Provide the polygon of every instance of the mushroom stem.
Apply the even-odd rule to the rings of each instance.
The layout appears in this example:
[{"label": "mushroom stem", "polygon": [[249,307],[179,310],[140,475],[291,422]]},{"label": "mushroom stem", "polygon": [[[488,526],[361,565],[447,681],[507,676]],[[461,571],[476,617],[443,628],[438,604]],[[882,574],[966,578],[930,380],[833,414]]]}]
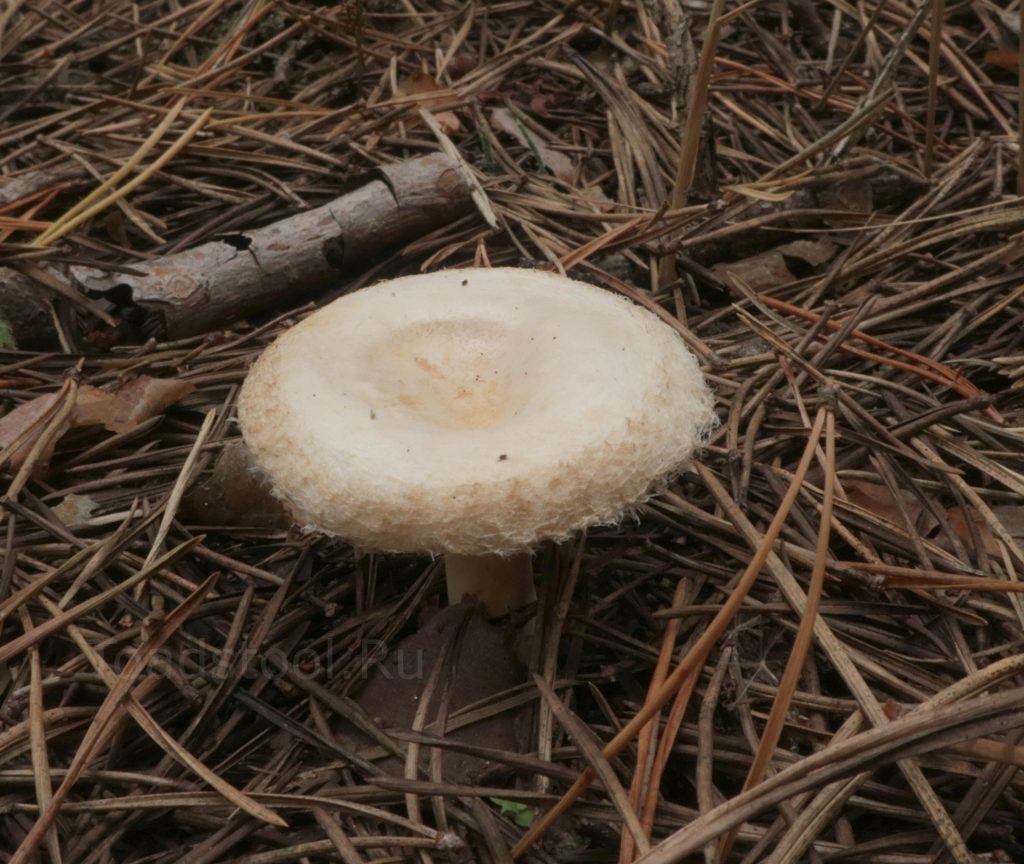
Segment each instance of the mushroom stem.
[{"label": "mushroom stem", "polygon": [[467,595],[473,595],[482,602],[491,617],[501,616],[535,601],[537,597],[534,585],[532,567],[532,557],[530,553],[519,553],[507,556],[493,554],[479,555],[468,555],[445,553],[445,564],[449,604],[457,604]]}]

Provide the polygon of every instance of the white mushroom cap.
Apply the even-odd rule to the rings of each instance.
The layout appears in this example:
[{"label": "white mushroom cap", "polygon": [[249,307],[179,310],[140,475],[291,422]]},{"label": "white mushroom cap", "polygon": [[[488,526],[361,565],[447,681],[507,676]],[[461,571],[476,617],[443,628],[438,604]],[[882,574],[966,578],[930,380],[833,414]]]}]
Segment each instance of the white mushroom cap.
[{"label": "white mushroom cap", "polygon": [[239,416],[245,440],[278,492],[310,526],[339,535],[360,547],[385,551],[478,554],[526,550],[545,538],[564,538],[582,526],[617,522],[624,509],[646,497],[653,486],[685,466],[713,418],[711,398],[695,359],[676,332],[650,312],[597,287],[532,269],[497,268],[449,270],[382,282],[331,302],[280,337],[255,363],[240,394]]}]

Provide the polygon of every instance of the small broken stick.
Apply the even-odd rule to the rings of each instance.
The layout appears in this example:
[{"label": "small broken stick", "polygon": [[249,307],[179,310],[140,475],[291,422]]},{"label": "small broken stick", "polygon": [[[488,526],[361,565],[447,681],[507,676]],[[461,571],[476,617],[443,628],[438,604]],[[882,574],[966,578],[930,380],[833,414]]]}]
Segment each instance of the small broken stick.
[{"label": "small broken stick", "polygon": [[132,266],[140,275],[109,273],[92,267],[74,266],[71,273],[86,290],[97,293],[129,288],[132,304],[160,316],[167,339],[183,338],[220,327],[227,321],[264,310],[280,301],[337,286],[352,264],[466,214],[473,208],[469,183],[458,163],[444,154],[433,154],[373,170],[365,184],[325,205],[285,218],[275,223]]}]

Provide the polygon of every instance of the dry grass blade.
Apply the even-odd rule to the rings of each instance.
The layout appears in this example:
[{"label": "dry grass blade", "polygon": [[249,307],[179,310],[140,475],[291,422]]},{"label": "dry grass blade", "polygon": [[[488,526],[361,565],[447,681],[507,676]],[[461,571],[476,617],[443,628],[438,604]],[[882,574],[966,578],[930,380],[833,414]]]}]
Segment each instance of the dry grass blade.
[{"label": "dry grass blade", "polygon": [[59,614],[45,622],[37,625],[21,636],[0,646],[0,664],[7,661],[52,635],[58,633],[70,624],[96,609],[100,608],[111,599],[129,590],[153,574],[167,567],[202,541],[203,537],[195,537],[180,544],[150,564],[140,569],[129,578]]},{"label": "dry grass blade", "polygon": [[[870,721],[879,726],[887,725],[889,717],[850,656],[849,650],[839,641],[830,627],[819,617],[815,623],[815,636],[835,668],[855,697],[860,708]],[[912,760],[905,760],[899,763],[899,767],[925,811],[934,824],[936,831],[957,861],[968,863],[969,855],[965,843],[918,764]],[[705,472],[704,480],[717,500],[744,534],[750,546],[759,549],[763,547],[763,539],[735,503],[729,500],[727,492],[710,472]],[[768,555],[765,562],[790,604],[802,615],[806,605],[806,594],[775,552]]]},{"label": "dry grass blade", "polygon": [[[817,835],[833,820],[835,811],[860,787],[870,778],[872,772],[866,772],[846,781],[839,781],[822,788],[809,805],[802,809],[799,816],[780,840],[775,851],[769,860],[770,864],[796,864]],[[1017,655],[997,662],[975,674],[964,678],[921,705],[916,711],[928,711],[936,707],[967,699],[982,692],[987,688],[1011,677],[1024,667],[1024,655]]]},{"label": "dry grass blade", "polygon": [[[714,756],[714,716],[725,677],[732,659],[732,648],[726,647],[709,682],[705,697],[701,704],[698,723],[699,731],[696,780],[699,811],[704,814],[714,809],[716,799],[713,778]],[[706,864],[719,864],[718,847],[710,843],[704,847],[704,856]]]},{"label": "dry grass blade", "polygon": [[[634,809],[639,808],[649,789],[659,788],[658,778],[651,773],[653,767],[649,759],[652,753],[657,751],[657,716],[640,731],[637,743],[636,768],[630,790],[630,803]],[[679,620],[671,620],[666,628],[657,662],[648,689],[647,697],[651,698],[663,684],[669,668],[679,631]],[[630,833],[623,833],[619,855],[620,864],[628,864],[634,859],[635,847]],[[686,594],[687,582],[680,579],[673,596],[673,607],[682,606]],[[643,824],[645,835],[649,837],[649,825]],[[646,816],[649,810],[645,805],[641,816]]]},{"label": "dry grass blade", "polygon": [[[16,499],[29,479],[38,462],[62,431],[75,406],[78,390],[78,381],[74,378],[68,378],[55,400],[56,410],[42,428],[30,447],[26,456],[10,483],[4,497],[8,500]],[[0,525],[2,525],[7,513],[0,514]],[[25,431],[30,432],[32,427]]]},{"label": "dry grass blade", "polygon": [[135,189],[146,182],[166,165],[171,162],[202,129],[213,114],[213,109],[206,109],[165,152],[130,181],[71,216],[61,220],[60,224],[52,226],[46,233],[45,239],[41,237],[34,241],[34,245],[43,246],[51,244],[72,231],[77,227],[105,210],[128,195]]},{"label": "dry grass blade", "polygon": [[1024,690],[1018,688],[996,695],[984,696],[965,704],[940,707],[926,714],[914,714],[886,726],[863,733],[844,743],[820,752],[781,772],[753,789],[734,798],[682,829],[660,844],[647,856],[637,859],[639,864],[670,864],[683,858],[723,832],[740,824],[764,808],[772,806],[795,794],[856,773],[867,763],[875,765],[928,752],[938,747],[986,734],[1021,728],[1024,718],[1013,704],[1024,696]]},{"label": "dry grass blade", "polygon": [[1017,582],[1010,582],[973,576],[966,574],[956,574],[920,569],[895,567],[891,565],[856,562],[846,562],[842,565],[849,569],[879,575],[889,587],[910,587],[929,590],[947,590],[989,592],[1006,592],[1019,593],[1024,591],[1024,584]]},{"label": "dry grass blade", "polygon": [[[40,810],[45,810],[52,800],[53,788],[46,742],[45,712],[42,683],[42,665],[37,647],[32,647],[29,652],[30,680],[29,718],[33,773],[35,782],[36,800]],[[58,864],[63,860],[56,826],[51,825],[46,834],[45,840],[48,853],[52,861]],[[23,629],[27,632],[32,629],[32,621],[26,608],[20,608]]]},{"label": "dry grass blade", "polygon": [[[143,565],[148,567],[158,555],[169,533],[188,485],[193,479],[194,470],[203,448],[217,418],[216,411],[209,411],[204,418],[192,447],[184,461],[180,472],[164,506],[163,514],[154,539]],[[137,594],[141,588],[141,584],[136,589]]]},{"label": "dry grass blade", "polygon": [[[626,745],[703,665],[710,649],[723,633],[755,581],[794,502],[812,459],[825,422],[825,408],[818,411],[814,424],[809,433],[806,447],[789,489],[762,542],[727,601],[685,657],[673,670],[659,689],[621,731],[603,748],[602,753],[606,759],[614,758]],[[513,850],[513,857],[520,858],[594,780],[596,775],[590,770],[582,774],[560,801],[535,822]]]},{"label": "dry grass blade", "polygon": [[104,194],[116,187],[117,183],[132,172],[156,145],[178,117],[187,101],[183,98],[176,101],[140,148],[116,171],[99,186],[78,202],[44,231],[33,241],[33,245],[47,245],[59,236],[59,232],[76,217],[102,198]]},{"label": "dry grass blade", "polygon": [[628,795],[616,776],[614,771],[606,759],[599,745],[593,738],[588,728],[562,703],[557,694],[540,675],[534,675],[534,682],[542,696],[549,705],[558,721],[572,737],[596,777],[600,779],[610,797],[637,849],[643,854],[649,851],[651,847]]},{"label": "dry grass blade", "polygon": [[[13,593],[0,604],[0,625],[9,614],[13,614],[50,583],[77,569],[81,565],[85,564],[84,572],[89,573],[90,562],[96,562],[97,566],[108,558],[110,552],[118,546],[124,535],[119,531],[102,542],[85,546],[46,574],[38,577]],[[70,590],[60,605],[65,605],[72,595]],[[130,524],[127,519],[122,525],[125,535]]]},{"label": "dry grass blade", "polygon": [[[448,687],[440,681],[420,733],[396,728],[358,707],[362,684],[389,645],[424,625],[441,604],[438,565],[418,556],[363,555],[338,539],[289,530],[226,466],[241,449],[235,411],[239,387],[260,351],[319,304],[382,278],[471,263],[561,269],[639,304],[681,335],[704,367],[722,420],[699,460],[620,524],[593,528],[569,547],[537,549],[537,570],[557,574],[538,609],[533,665],[592,741],[615,742],[611,765],[651,846],[715,813],[771,752],[771,776],[752,789],[758,809],[693,850],[716,864],[845,859],[902,864],[1024,859],[1017,834],[1021,729],[1001,736],[979,723],[909,759],[896,745],[774,806],[759,795],[783,773],[898,720],[1011,692],[1024,633],[1024,285],[1024,78],[1019,74],[1024,10],[990,4],[870,0],[864,4],[503,1],[486,3],[151,0],[134,4],[12,3],[0,13],[0,492],[0,860],[10,860],[74,762],[77,777],[36,854],[87,863],[159,864],[317,860],[502,860],[564,794],[565,818],[522,861],[635,858],[616,804],[587,761],[532,682],[469,709],[447,712]],[[477,206],[374,253],[386,226],[331,252],[336,281],[321,291],[296,278],[274,308],[259,313],[223,304],[196,337],[170,337],[170,321],[210,305],[202,290],[154,304],[132,285],[161,258],[216,245],[233,263],[266,264],[246,239],[371,184],[403,213],[414,211],[396,167],[447,153],[473,182]],[[220,579],[121,698],[89,768],[75,764],[82,735],[165,615],[215,572]],[[78,425],[72,405],[150,382],[186,394],[132,430]],[[825,514],[826,439],[798,480],[819,390],[834,385],[835,506]],[[468,743],[465,730],[507,712],[523,712],[523,754],[506,742]],[[455,782],[446,765],[467,757],[495,766],[475,783]],[[832,532],[818,615],[807,613],[821,580],[819,533],[824,519]],[[790,673],[812,617],[814,634],[796,687]],[[408,780],[383,773],[403,760],[420,746]],[[99,270],[107,279],[82,286],[77,276]],[[405,818],[406,795],[419,804],[416,822]],[[746,570],[767,549],[761,577]]]},{"label": "dry grass blade", "polygon": [[720,19],[724,6],[724,0],[714,0],[711,7],[702,45],[696,74],[691,92],[687,101],[688,113],[677,163],[670,201],[672,210],[678,210],[686,205],[695,174],[702,129],[709,97],[710,82],[719,38]]},{"label": "dry grass blade", "polygon": [[87,730],[63,781],[55,792],[48,806],[41,814],[12,857],[9,864],[28,864],[37,846],[56,819],[62,804],[67,797],[79,774],[108,735],[108,728],[123,699],[158,649],[187,619],[218,578],[211,575],[180,605],[174,610],[132,657],[120,674],[115,684]]},{"label": "dry grass blade", "polygon": [[924,162],[926,175],[931,176],[933,165],[936,141],[936,115],[938,96],[938,83],[942,41],[944,37],[946,10],[945,0],[932,0],[929,53],[928,87],[926,117],[926,138]]},{"label": "dry grass blade", "polygon": [[[652,831],[657,814],[657,805],[665,773],[668,769],[674,746],[688,706],[697,687],[698,679],[696,675],[692,675],[677,692],[664,725],[658,745],[651,771],[651,777],[647,787],[642,813],[643,826],[648,835]],[[722,656],[729,654],[727,646]]]},{"label": "dry grass blade", "polygon": [[344,832],[333,817],[321,808],[314,808],[312,812],[318,823],[324,830],[333,844],[336,852],[345,864],[365,864],[364,859],[352,842]]},{"label": "dry grass blade", "polygon": [[[835,484],[835,413],[830,407],[826,407],[825,435],[826,439],[824,487],[815,558],[805,605],[798,630],[763,733],[741,793],[749,790],[762,782],[781,736],[797,685],[810,649],[824,585],[833,513],[833,500]],[[736,837],[735,828],[722,839],[719,849],[720,860],[727,860]]]},{"label": "dry grass blade", "polygon": [[[124,698],[128,713],[153,741],[169,754],[242,811],[262,821],[277,827],[287,827],[287,823],[273,812],[230,784],[195,757],[157,723],[135,694],[130,693]],[[75,625],[68,625],[68,632],[84,656],[111,690],[118,685],[118,677]],[[44,604],[52,614],[59,614],[59,608],[44,599]]]},{"label": "dry grass blade", "polygon": [[[1017,173],[1017,192],[1018,196],[1024,196],[1024,75],[1018,74],[1017,102],[1018,115],[1017,136],[1018,150]],[[1020,72],[1021,64],[1020,58],[1024,57],[1024,4],[1019,8],[1018,29],[1018,73]]]}]

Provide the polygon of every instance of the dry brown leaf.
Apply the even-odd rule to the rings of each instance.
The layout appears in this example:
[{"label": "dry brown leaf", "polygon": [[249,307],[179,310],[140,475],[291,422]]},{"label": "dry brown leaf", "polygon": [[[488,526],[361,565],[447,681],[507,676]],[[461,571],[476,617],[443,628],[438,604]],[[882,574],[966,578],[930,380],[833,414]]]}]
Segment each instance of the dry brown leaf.
[{"label": "dry brown leaf", "polygon": [[[80,426],[101,425],[114,433],[129,431],[148,419],[158,415],[195,389],[192,384],[176,379],[159,379],[146,376],[141,376],[111,392],[85,384],[80,385],[74,409],[69,422],[51,441],[36,463],[37,469],[46,469],[57,441],[66,429]],[[9,453],[9,465],[16,470],[23,463],[35,441],[35,434],[46,422],[60,394],[56,392],[40,396],[20,405],[0,419],[0,455],[15,444],[15,449]]]},{"label": "dry brown leaf", "polygon": [[823,238],[817,239],[798,239],[782,245],[777,249],[783,256],[798,259],[811,267],[817,267],[829,262],[834,258],[836,249],[835,244]]},{"label": "dry brown leaf", "polygon": [[587,61],[607,78],[613,78],[615,70],[615,53],[609,45],[602,41],[598,47],[586,54]]},{"label": "dry brown leaf", "polygon": [[797,240],[744,259],[716,264],[711,270],[726,284],[731,286],[737,278],[756,292],[763,291],[793,282],[798,278],[791,270],[787,259],[795,259],[811,267],[818,267],[832,259],[835,253],[835,244],[823,239],[813,240]]},{"label": "dry brown leaf", "polygon": [[712,272],[726,285],[733,287],[739,282],[746,285],[755,292],[761,292],[776,287],[792,283],[796,278],[789,269],[782,255],[774,250],[735,261],[718,263],[711,268]]},{"label": "dry brown leaf", "polygon": [[68,494],[59,504],[52,508],[52,512],[67,526],[73,528],[85,525],[99,506],[95,500],[86,495]]},{"label": "dry brown leaf", "polygon": [[580,190],[580,195],[595,204],[599,212],[606,213],[611,212],[615,209],[616,203],[604,191],[599,185],[587,186]]},{"label": "dry brown leaf", "polygon": [[[907,527],[898,502],[888,486],[854,479],[844,480],[843,486],[851,503],[888,521],[901,528]],[[935,526],[934,518],[914,494],[905,490],[901,490],[902,505],[911,521],[911,527],[924,535],[928,535]]]},{"label": "dry brown leaf", "polygon": [[[0,419],[0,454],[14,445],[18,445],[8,455],[10,459],[10,467],[16,470],[23,464],[36,439],[34,432],[42,429],[46,422],[60,395],[59,391],[40,396],[21,404]],[[43,468],[47,465],[59,435],[53,437],[50,444],[36,463],[36,467]]]},{"label": "dry brown leaf", "polygon": [[1020,65],[1020,56],[1019,52],[1010,50],[991,50],[985,53],[984,60],[986,64],[996,66],[1011,72],[1017,72]]},{"label": "dry brown leaf", "polygon": [[496,108],[491,110],[490,119],[491,125],[496,129],[510,136],[523,146],[534,152],[555,177],[567,183],[572,181],[575,175],[575,166],[571,159],[564,154],[549,147],[536,137],[532,135],[521,125],[507,108]]},{"label": "dry brown leaf", "polygon": [[147,376],[141,376],[111,392],[87,385],[81,385],[72,420],[75,426],[100,425],[111,431],[117,433],[129,431],[145,421],[164,412],[170,406],[186,396],[194,389],[190,383],[176,379],[160,379]]},{"label": "dry brown leaf", "polygon": [[955,532],[968,548],[973,548],[971,525],[972,522],[977,533],[987,554],[993,557],[1001,557],[1000,543],[984,518],[974,507],[968,507],[966,512],[962,507],[954,507],[949,509],[947,514],[951,529]]},{"label": "dry brown leaf", "polygon": [[536,93],[531,98],[529,102],[529,108],[531,112],[546,117],[550,115],[550,111],[558,105],[561,101],[561,97],[553,93]]},{"label": "dry brown leaf", "polygon": [[[948,512],[950,527],[970,549],[972,543],[969,519],[974,525],[987,553],[994,557],[1001,557],[1001,543],[983,516],[974,507],[968,507],[966,516],[962,507],[952,507]],[[1013,505],[992,506],[992,513],[1012,538],[1020,544],[1024,545],[1024,507]]]},{"label": "dry brown leaf", "polygon": [[451,109],[460,102],[450,91],[442,87],[432,76],[421,72],[403,79],[396,88],[396,94],[399,98],[414,97],[416,105],[431,112],[445,133],[452,134],[461,130],[462,126],[458,117]]},{"label": "dry brown leaf", "polygon": [[888,700],[882,704],[882,708],[887,718],[891,721],[897,720],[902,714],[901,706],[892,700]]},{"label": "dry brown leaf", "polygon": [[992,512],[1014,540],[1024,543],[1024,506],[1018,505],[1003,505],[991,507]]}]

